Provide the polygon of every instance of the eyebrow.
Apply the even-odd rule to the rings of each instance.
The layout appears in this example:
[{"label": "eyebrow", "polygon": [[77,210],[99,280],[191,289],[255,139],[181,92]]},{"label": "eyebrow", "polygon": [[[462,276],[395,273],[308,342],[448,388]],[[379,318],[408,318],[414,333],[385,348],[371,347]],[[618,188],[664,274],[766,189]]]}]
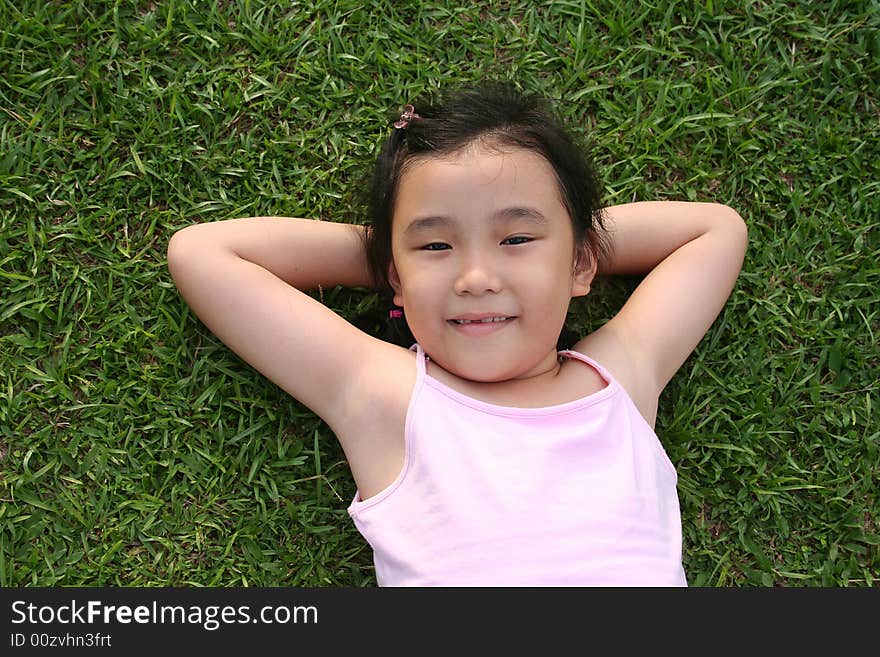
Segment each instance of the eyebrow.
[{"label": "eyebrow", "polygon": [[[545,225],[549,222],[546,217],[536,209],[528,207],[516,207],[503,208],[491,216],[494,223],[510,222],[517,220],[522,220],[535,225]],[[451,217],[443,215],[433,215],[415,219],[404,231],[404,236],[416,235],[434,228],[447,226],[457,223]]]}]

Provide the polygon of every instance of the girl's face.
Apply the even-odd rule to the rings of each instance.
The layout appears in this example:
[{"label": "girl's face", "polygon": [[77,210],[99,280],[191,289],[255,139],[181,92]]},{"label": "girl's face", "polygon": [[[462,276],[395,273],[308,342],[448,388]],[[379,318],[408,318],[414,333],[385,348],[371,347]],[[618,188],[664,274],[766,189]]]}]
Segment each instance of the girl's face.
[{"label": "girl's face", "polygon": [[[575,272],[573,231],[552,167],[541,155],[515,147],[502,151],[475,144],[456,154],[442,158],[426,158],[412,162],[399,181],[392,226],[392,261],[388,276],[395,293],[394,302],[403,308],[413,336],[437,364],[455,375],[475,381],[490,382],[529,378],[552,369],[557,363],[556,343],[572,297],[587,294],[596,269],[593,257]],[[504,318],[490,323],[477,321],[485,318]]]}]

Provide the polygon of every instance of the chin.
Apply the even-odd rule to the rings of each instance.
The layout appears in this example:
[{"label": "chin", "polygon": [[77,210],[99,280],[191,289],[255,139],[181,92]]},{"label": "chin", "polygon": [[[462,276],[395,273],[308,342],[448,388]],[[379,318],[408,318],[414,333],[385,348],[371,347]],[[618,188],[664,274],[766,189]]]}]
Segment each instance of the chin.
[{"label": "chin", "polygon": [[509,380],[514,377],[504,374],[492,375],[488,375],[484,372],[476,372],[472,373],[468,372],[452,372],[461,378],[480,383],[497,383]]},{"label": "chin", "polygon": [[474,365],[459,367],[454,365],[449,368],[442,361],[439,365],[449,372],[461,378],[480,383],[494,383],[503,382],[516,377],[517,373],[509,368],[485,366],[486,364],[478,362]]}]

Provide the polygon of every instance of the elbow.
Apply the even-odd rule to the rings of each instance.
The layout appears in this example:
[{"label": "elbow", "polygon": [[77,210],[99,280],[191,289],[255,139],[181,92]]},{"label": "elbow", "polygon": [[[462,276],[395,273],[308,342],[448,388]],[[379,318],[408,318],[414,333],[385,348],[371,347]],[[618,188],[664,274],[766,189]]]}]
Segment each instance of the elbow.
[{"label": "elbow", "polygon": [[169,240],[166,249],[166,260],[170,269],[172,261],[176,259],[180,250],[181,236],[182,231],[175,231]]},{"label": "elbow", "polygon": [[173,233],[167,244],[166,251],[166,260],[170,263],[174,253],[178,250],[180,239],[180,231],[176,231],[178,232]]},{"label": "elbow", "polygon": [[723,204],[716,204],[718,211],[718,224],[731,235],[732,245],[740,246],[744,253],[748,242],[748,227],[745,221],[739,213],[731,207]]},{"label": "elbow", "polygon": [[175,268],[188,257],[185,254],[186,243],[189,241],[188,237],[191,234],[193,226],[188,226],[173,233],[167,244],[166,251],[166,263],[173,276]]}]

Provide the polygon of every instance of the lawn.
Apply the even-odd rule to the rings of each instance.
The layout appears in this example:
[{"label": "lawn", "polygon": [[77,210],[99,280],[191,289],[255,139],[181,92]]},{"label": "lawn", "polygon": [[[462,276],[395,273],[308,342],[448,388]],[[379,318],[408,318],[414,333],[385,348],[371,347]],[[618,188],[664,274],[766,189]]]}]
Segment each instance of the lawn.
[{"label": "lawn", "polygon": [[[592,151],[609,204],[658,199],[716,200],[738,209],[750,228],[750,244],[740,279],[722,314],[662,395],[656,430],[678,470],[686,571],[693,586],[876,586],[880,580],[880,384],[880,230],[880,5],[873,1],[747,2],[348,2],[272,3],[255,1],[67,2],[0,1],[0,586],[374,586],[373,557],[345,512],[355,488],[341,450],[325,423],[226,349],[185,306],[168,274],[165,252],[171,233],[191,223],[270,214],[359,222],[351,201],[395,114],[410,98],[449,84],[496,77],[548,95]],[[598,327],[620,306],[637,279],[609,279],[572,308],[572,322],[585,332]],[[347,318],[379,326],[385,309],[373,291],[323,289],[323,301]]]}]

